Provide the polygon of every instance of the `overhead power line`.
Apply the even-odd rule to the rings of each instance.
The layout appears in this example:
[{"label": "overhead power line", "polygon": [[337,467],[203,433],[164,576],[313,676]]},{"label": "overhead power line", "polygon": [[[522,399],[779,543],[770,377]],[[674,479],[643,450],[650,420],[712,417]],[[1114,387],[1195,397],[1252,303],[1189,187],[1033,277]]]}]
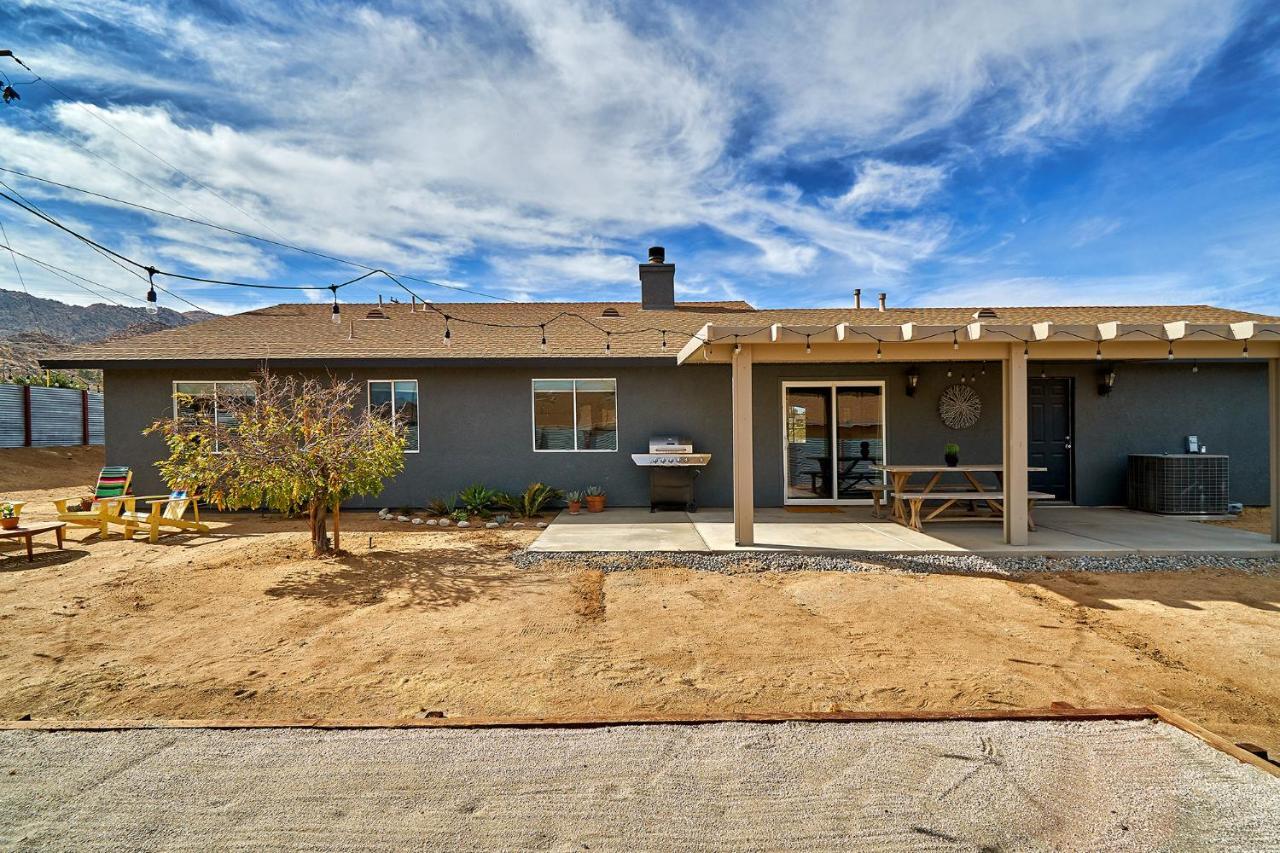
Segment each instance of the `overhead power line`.
[{"label": "overhead power line", "polygon": [[[369,271],[380,269],[357,261],[258,235],[204,220],[185,216],[107,194],[28,173],[20,170],[0,166],[0,171],[22,177],[33,181],[83,194],[117,204],[208,228],[330,261]],[[404,273],[396,272],[399,277],[431,286],[516,304],[517,300],[458,285],[444,283]]]}]

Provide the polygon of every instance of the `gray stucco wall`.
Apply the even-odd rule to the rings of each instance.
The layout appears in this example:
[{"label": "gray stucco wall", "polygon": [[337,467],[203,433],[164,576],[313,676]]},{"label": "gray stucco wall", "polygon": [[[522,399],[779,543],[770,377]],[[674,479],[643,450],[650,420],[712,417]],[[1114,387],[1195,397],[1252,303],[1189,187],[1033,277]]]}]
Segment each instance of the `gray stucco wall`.
[{"label": "gray stucco wall", "polygon": [[[463,366],[459,365],[345,369],[339,374],[357,379],[418,379],[423,452],[406,456],[405,471],[367,506],[421,505],[430,498],[449,495],[474,482],[514,491],[537,479],[564,489],[603,485],[613,505],[647,504],[647,474],[632,463],[630,453],[644,451],[651,434],[672,433],[690,435],[698,449],[714,457],[696,486],[704,507],[731,503],[730,380],[724,365],[647,366],[567,361],[546,365]],[[1045,374],[1075,378],[1076,503],[1087,505],[1123,504],[1127,453],[1179,452],[1187,434],[1197,434],[1212,451],[1231,455],[1232,499],[1259,505],[1268,500],[1266,367],[1260,363],[1205,363],[1195,375],[1185,362],[1169,364],[1120,363],[1115,391],[1107,398],[1096,394],[1098,364],[1044,364]],[[945,364],[919,365],[920,381],[916,397],[905,396],[907,365],[885,364],[756,365],[754,384],[756,501],[762,507],[782,504],[782,381],[812,379],[883,379],[886,384],[889,460],[902,464],[941,462],[943,444],[956,440],[966,461],[999,462],[1001,450],[1000,366],[992,363],[976,381],[984,406],[978,425],[960,433],[946,428],[936,415],[937,398],[948,383]],[[108,463],[132,465],[139,494],[165,490],[150,464],[164,455],[163,442],[140,433],[154,419],[171,415],[172,380],[247,379],[247,370],[209,369],[107,370],[104,377]],[[618,379],[619,451],[607,453],[535,453],[531,446],[531,379],[612,377]],[[1032,362],[1030,374],[1039,375],[1042,365]]]}]

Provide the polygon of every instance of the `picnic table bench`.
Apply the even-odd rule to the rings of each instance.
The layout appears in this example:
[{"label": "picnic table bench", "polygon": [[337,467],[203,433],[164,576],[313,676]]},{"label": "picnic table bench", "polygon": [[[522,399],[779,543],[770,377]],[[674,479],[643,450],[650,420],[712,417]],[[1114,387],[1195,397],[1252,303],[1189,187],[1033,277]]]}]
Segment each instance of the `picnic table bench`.
[{"label": "picnic table bench", "polygon": [[[1003,481],[1004,466],[999,464],[976,464],[951,466],[935,465],[904,465],[887,464],[875,466],[889,476],[890,486],[872,491],[873,511],[878,517],[880,496],[892,496],[892,516],[897,522],[916,530],[921,530],[924,521],[979,520],[1002,517],[1004,512]],[[978,503],[985,503],[991,512],[985,517],[972,515],[942,517],[942,513],[958,502],[968,502],[971,512]],[[942,490],[936,489],[944,473],[957,472],[966,479],[970,488],[949,488]],[[1042,492],[1028,492],[1028,528],[1035,529],[1031,514],[1035,501],[1054,499],[1054,495]],[[983,473],[993,474],[1001,487],[1001,491],[987,491],[976,475]],[[929,480],[918,489],[909,488],[911,476],[929,474]],[[920,512],[927,501],[941,501],[942,505],[925,515]],[[1047,470],[1042,467],[1028,467],[1028,472],[1041,472]]]},{"label": "picnic table bench", "polygon": [[51,531],[55,533],[58,549],[62,549],[64,545],[64,529],[66,525],[64,522],[50,522],[17,527],[12,529],[0,529],[0,539],[25,539],[28,562],[33,560],[33,536]]}]

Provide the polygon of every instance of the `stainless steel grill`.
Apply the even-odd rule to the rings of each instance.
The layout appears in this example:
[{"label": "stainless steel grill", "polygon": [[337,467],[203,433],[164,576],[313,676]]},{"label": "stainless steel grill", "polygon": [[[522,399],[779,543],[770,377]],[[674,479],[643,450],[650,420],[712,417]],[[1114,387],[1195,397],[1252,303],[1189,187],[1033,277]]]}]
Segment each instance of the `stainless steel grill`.
[{"label": "stainless steel grill", "polygon": [[636,466],[649,468],[650,480],[650,508],[652,512],[660,508],[679,509],[695,513],[694,482],[701,472],[701,468],[710,462],[711,454],[693,452],[692,442],[686,438],[667,435],[650,438],[648,453],[631,454]]}]

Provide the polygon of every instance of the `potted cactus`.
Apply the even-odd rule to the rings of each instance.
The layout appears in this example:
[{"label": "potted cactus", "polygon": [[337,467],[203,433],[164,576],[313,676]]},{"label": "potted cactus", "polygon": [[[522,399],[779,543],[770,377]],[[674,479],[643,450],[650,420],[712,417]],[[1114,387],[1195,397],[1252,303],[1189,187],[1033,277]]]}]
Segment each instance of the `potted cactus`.
[{"label": "potted cactus", "polygon": [[22,507],[22,503],[8,501],[0,502],[0,529],[10,530],[19,527],[20,513]]},{"label": "potted cactus", "polygon": [[602,487],[593,485],[587,488],[585,492],[585,499],[588,511],[594,513],[603,511],[605,507],[606,496]]},{"label": "potted cactus", "polygon": [[959,455],[960,449],[957,443],[947,443],[944,449],[944,456],[945,462],[948,467],[956,467],[959,462]]},{"label": "potted cactus", "polygon": [[568,512],[573,515],[579,514],[581,510],[583,495],[581,491],[576,490],[566,492],[565,497],[568,507]]}]

